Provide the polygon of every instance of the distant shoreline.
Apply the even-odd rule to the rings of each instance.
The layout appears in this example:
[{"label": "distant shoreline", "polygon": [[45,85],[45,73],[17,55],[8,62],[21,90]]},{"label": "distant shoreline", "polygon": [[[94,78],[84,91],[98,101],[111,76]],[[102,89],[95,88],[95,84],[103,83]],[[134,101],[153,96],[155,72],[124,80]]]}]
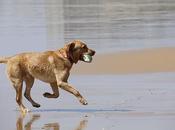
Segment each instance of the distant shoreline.
[{"label": "distant shoreline", "polygon": [[82,62],[77,64],[73,66],[72,73],[75,74],[126,74],[141,73],[145,73],[164,72],[175,72],[175,47],[171,47],[173,48],[162,48],[144,49],[140,50],[124,51],[116,53],[101,54],[99,55],[97,54],[94,58],[92,63],[88,64],[89,63],[84,63]]}]

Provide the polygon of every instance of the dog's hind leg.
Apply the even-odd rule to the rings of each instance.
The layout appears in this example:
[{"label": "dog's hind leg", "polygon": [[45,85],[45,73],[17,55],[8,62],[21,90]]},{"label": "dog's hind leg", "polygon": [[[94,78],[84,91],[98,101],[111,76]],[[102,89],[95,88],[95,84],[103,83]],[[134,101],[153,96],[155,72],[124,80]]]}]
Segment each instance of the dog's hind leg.
[{"label": "dog's hind leg", "polygon": [[26,109],[22,102],[22,87],[23,83],[22,72],[18,63],[14,63],[14,62],[10,64],[8,64],[7,69],[7,73],[10,80],[12,84],[16,91],[16,101],[18,104],[21,111],[22,112],[24,113],[28,112],[28,109]]},{"label": "dog's hind leg", "polygon": [[32,106],[35,107],[40,107],[40,104],[36,103],[31,97],[31,89],[34,83],[34,79],[31,75],[27,74],[24,79],[26,84],[26,87],[24,95],[29,102],[31,102]]},{"label": "dog's hind leg", "polygon": [[58,98],[59,96],[59,89],[57,85],[57,82],[53,82],[55,83],[50,83],[51,89],[52,87],[53,94],[51,94],[47,92],[43,94],[44,97],[51,98]]},{"label": "dog's hind leg", "polygon": [[18,103],[20,110],[24,113],[28,112],[28,111],[25,107],[22,102],[22,89],[23,81],[21,79],[11,78],[11,80],[12,84],[16,91],[16,102]]}]

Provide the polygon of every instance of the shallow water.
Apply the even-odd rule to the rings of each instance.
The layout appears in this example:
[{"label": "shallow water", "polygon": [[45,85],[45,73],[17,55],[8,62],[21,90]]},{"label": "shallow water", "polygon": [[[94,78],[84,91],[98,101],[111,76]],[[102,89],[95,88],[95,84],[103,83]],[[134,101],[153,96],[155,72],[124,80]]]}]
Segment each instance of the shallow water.
[{"label": "shallow water", "polygon": [[175,30],[175,0],[99,0],[50,0],[52,1],[44,0],[24,0],[26,1],[18,0],[0,0],[0,42],[2,50],[0,51],[0,55],[14,54],[23,51],[40,51],[44,49],[54,49],[62,47],[65,42],[75,39],[80,39],[86,41],[89,45],[91,47],[95,49],[99,52],[119,51],[129,49],[147,48],[160,47],[175,46]]},{"label": "shallow water", "polygon": [[32,111],[25,115],[21,115],[15,102],[15,92],[10,85],[4,74],[1,76],[0,99],[1,106],[0,107],[0,128],[4,130],[38,130],[42,129],[47,130],[51,129],[58,130],[90,130],[94,129],[101,130],[114,130],[118,129],[122,130],[139,129],[145,130],[150,129],[163,130],[167,129],[172,130],[175,128],[174,120],[175,121],[175,83],[175,73],[156,73],[158,74],[114,75],[102,75],[76,76],[72,75],[70,78],[70,84],[73,84],[82,94],[87,99],[89,104],[86,106],[81,106],[77,99],[67,92],[60,90],[60,97],[57,99],[46,99],[41,95],[46,91],[50,92],[51,90],[47,84],[37,81],[36,81],[32,90],[32,96],[37,102],[41,104],[41,108],[33,108],[29,102],[24,97],[24,104]]}]

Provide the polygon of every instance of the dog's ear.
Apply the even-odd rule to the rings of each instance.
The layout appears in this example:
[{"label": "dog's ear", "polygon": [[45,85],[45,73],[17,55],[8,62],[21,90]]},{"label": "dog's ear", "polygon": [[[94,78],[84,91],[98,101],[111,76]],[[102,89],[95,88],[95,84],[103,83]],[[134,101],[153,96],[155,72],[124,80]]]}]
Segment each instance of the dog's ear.
[{"label": "dog's ear", "polygon": [[67,46],[67,50],[68,52],[72,52],[75,46],[75,43],[73,42],[69,43]]},{"label": "dog's ear", "polygon": [[76,43],[72,42],[67,45],[66,46],[66,50],[68,58],[72,60],[73,61],[74,61],[73,56],[73,50],[75,46],[75,44]]}]

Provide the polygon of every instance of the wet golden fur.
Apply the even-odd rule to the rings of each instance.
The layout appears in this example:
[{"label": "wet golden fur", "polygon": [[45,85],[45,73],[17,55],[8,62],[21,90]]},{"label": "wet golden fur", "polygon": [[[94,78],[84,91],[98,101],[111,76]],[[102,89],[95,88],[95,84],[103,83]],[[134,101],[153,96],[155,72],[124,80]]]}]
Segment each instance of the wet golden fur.
[{"label": "wet golden fur", "polygon": [[25,107],[22,102],[22,91],[23,81],[25,82],[26,86],[25,92],[24,95],[31,103],[34,107],[40,107],[40,104],[36,103],[31,97],[31,96],[30,92],[33,85],[34,81],[35,78],[50,84],[51,87],[53,91],[53,93],[51,94],[47,92],[43,94],[44,97],[51,98],[57,98],[59,95],[59,88],[61,88],[71,93],[77,97],[80,102],[84,105],[87,105],[87,102],[79,92],[73,87],[67,83],[67,80],[69,76],[70,70],[71,69],[73,64],[78,62],[80,60],[84,61],[83,60],[83,54],[88,54],[92,56],[96,53],[92,50],[88,48],[86,44],[79,40],[75,40],[70,43],[66,45],[62,48],[58,50],[54,51],[38,52],[32,53],[24,53],[18,54],[14,56],[5,58],[0,58],[0,63],[6,63],[7,65],[7,71],[8,77],[16,91],[16,102],[17,102],[19,106],[21,111],[24,112],[28,111]]}]

